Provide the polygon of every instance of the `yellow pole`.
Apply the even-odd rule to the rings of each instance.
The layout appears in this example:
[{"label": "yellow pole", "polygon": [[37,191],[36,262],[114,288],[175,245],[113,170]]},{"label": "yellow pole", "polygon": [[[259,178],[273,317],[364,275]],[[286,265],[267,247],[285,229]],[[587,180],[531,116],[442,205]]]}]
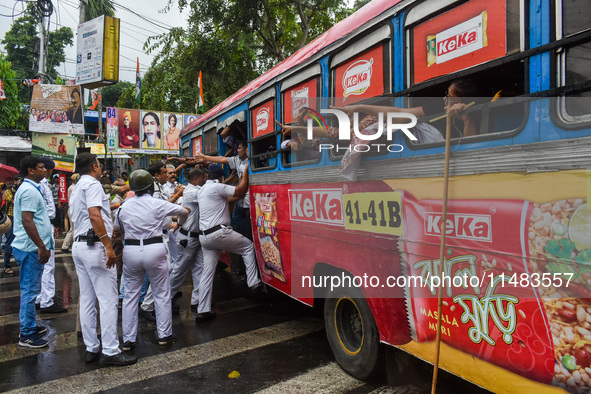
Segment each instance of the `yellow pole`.
[{"label": "yellow pole", "polygon": [[[445,160],[444,169],[443,194],[442,215],[442,222],[439,265],[437,274],[441,279],[442,275],[442,268],[444,264],[445,258],[446,232],[447,209],[448,199],[449,173],[451,126],[452,117],[447,115],[446,126]],[[441,334],[442,311],[443,281],[441,281],[440,285],[438,289],[438,303],[437,326],[437,334],[436,339],[434,367],[432,383],[432,394],[436,393],[440,354]]]}]

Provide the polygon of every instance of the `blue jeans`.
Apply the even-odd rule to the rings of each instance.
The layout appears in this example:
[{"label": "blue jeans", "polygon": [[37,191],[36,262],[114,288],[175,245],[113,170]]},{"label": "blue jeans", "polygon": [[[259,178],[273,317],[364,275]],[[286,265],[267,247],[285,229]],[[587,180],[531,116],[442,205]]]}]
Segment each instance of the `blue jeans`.
[{"label": "blue jeans", "polygon": [[4,267],[7,268],[11,268],[10,262],[12,254],[12,249],[11,244],[14,239],[13,229],[13,225],[12,224],[9,230],[5,235],[6,239],[6,240],[4,248]]},{"label": "blue jeans", "polygon": [[35,301],[41,290],[41,280],[44,266],[38,261],[38,252],[23,252],[13,247],[13,253],[16,261],[20,268],[20,311],[19,315],[20,323],[20,334],[23,336],[28,336],[36,333],[36,318]]}]

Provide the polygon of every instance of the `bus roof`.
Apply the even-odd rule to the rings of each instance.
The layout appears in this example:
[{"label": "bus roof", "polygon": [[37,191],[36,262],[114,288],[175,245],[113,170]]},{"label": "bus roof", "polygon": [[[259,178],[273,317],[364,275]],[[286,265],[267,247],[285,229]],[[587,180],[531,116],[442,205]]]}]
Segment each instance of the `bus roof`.
[{"label": "bus roof", "polygon": [[225,109],[229,107],[235,102],[244,98],[274,78],[289,70],[293,67],[307,60],[322,49],[344,37],[402,1],[403,0],[373,0],[350,16],[336,24],[327,31],[264,74],[249,83],[240,89],[235,93],[183,128],[180,135],[184,135],[208,121]]}]

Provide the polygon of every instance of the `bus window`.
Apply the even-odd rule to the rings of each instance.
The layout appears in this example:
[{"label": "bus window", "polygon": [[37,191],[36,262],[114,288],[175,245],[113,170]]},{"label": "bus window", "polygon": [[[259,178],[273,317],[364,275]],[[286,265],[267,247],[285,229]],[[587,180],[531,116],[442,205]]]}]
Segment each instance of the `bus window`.
[{"label": "bus window", "polygon": [[[392,28],[388,25],[382,25],[369,34],[335,55],[331,60],[331,86],[333,98],[332,105],[339,107],[345,107],[360,103],[378,103],[382,101],[384,95],[391,92],[391,71],[392,67],[390,38]],[[325,137],[329,137],[332,148],[329,152],[329,159],[334,160],[340,160],[349,148],[350,140],[339,140],[334,133],[329,131]],[[339,127],[336,117],[329,115],[326,119],[330,129],[334,130]],[[359,118],[361,126],[372,121],[364,116]],[[365,154],[386,154],[387,151],[383,149],[379,152],[369,152]],[[384,141],[375,141],[379,143]]]},{"label": "bus window", "polygon": [[225,156],[229,157],[237,155],[238,143],[240,141],[247,141],[247,121],[241,121],[236,120],[229,125],[224,127],[223,129],[219,129],[218,132],[224,143],[225,147]]},{"label": "bus window", "polygon": [[212,156],[216,156],[218,153],[218,144],[216,131],[215,127],[205,131],[203,137],[203,146],[204,154]]},{"label": "bus window", "polygon": [[182,143],[181,149],[181,153],[182,157],[191,157],[190,150],[190,141],[186,141]]},{"label": "bus window", "polygon": [[[591,28],[591,3],[586,0],[562,0],[562,21],[561,21],[559,15],[558,26],[562,22],[562,35],[559,31],[556,38],[565,37],[587,30]],[[560,4],[560,0],[556,1]],[[557,8],[560,9],[560,8],[557,4]]]},{"label": "bus window", "polygon": [[251,124],[250,147],[249,151],[251,159],[251,169],[256,170],[276,167],[276,158],[278,150],[276,144],[276,134],[274,121],[275,117],[275,99],[271,98],[259,104],[258,101],[251,109]]},{"label": "bus window", "polygon": [[[413,132],[419,141],[408,141],[415,146],[438,142],[442,144],[445,136],[446,122],[445,112],[446,96],[450,94],[450,89],[455,89],[454,95],[461,97],[453,100],[473,106],[465,111],[465,115],[452,119],[451,138],[458,138],[471,137],[476,138],[497,133],[517,132],[524,124],[527,117],[527,106],[525,101],[507,98],[521,95],[525,90],[523,74],[525,75],[524,62],[517,61],[497,67],[485,69],[468,76],[430,86],[417,92],[407,100],[408,108],[420,107],[424,109],[425,116],[418,119],[419,125]],[[434,127],[441,135],[439,141],[431,132]]]},{"label": "bus window", "polygon": [[[557,58],[558,63],[557,67],[558,71],[558,86],[568,86],[586,82],[591,78],[591,43],[585,43],[564,48]],[[586,1],[568,0],[562,0],[562,15],[558,12],[557,19],[557,39],[573,35],[588,30],[591,26],[591,3]],[[591,121],[591,90],[584,91],[578,90],[561,97],[557,102],[557,109],[559,120],[568,125],[575,125]]]},{"label": "bus window", "polygon": [[[304,126],[308,116],[302,116],[306,108],[319,109],[318,104],[320,78],[316,77],[286,88],[281,94],[282,104],[282,123],[287,126]],[[282,143],[281,147],[282,155],[282,162],[284,166],[289,166],[296,163],[300,164],[314,162],[319,160],[321,156],[321,152],[316,148],[313,140],[307,140],[307,133],[303,131],[293,131],[288,135],[282,135]],[[288,84],[284,82],[282,87]],[[317,67],[319,73],[320,69]]]}]

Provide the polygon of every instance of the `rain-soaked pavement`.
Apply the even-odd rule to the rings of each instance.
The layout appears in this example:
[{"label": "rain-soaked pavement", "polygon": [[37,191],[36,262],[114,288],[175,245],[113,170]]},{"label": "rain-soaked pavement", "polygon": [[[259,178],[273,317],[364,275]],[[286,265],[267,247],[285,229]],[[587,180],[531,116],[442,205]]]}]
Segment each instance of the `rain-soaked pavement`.
[{"label": "rain-soaked pavement", "polygon": [[[76,307],[79,293],[77,277],[70,254],[58,252],[56,256],[56,301],[70,310],[63,314],[37,314],[38,323],[48,327],[49,349],[24,349],[17,345],[19,328],[19,295],[18,266],[13,276],[3,275],[0,280],[0,392],[10,391],[42,393],[117,392],[208,392],[225,393],[229,392],[300,393],[316,392],[335,393],[421,393],[430,391],[430,373],[427,368],[417,372],[416,384],[396,387],[387,386],[385,377],[369,382],[361,382],[344,373],[335,362],[325,337],[324,326],[317,312],[276,292],[270,292],[265,301],[249,299],[246,285],[232,276],[228,269],[217,272],[214,287],[214,310],[219,314],[215,320],[197,325],[190,307],[190,275],[181,290],[185,295],[178,300],[181,310],[179,316],[173,316],[173,332],[178,335],[178,341],[166,349],[158,345],[155,324],[140,317],[136,351],[139,361],[133,366],[101,368],[99,363],[84,364],[84,344],[76,332]],[[475,392],[476,388],[445,375],[441,386],[442,392]],[[232,371],[238,371],[239,377],[229,378]]]}]

